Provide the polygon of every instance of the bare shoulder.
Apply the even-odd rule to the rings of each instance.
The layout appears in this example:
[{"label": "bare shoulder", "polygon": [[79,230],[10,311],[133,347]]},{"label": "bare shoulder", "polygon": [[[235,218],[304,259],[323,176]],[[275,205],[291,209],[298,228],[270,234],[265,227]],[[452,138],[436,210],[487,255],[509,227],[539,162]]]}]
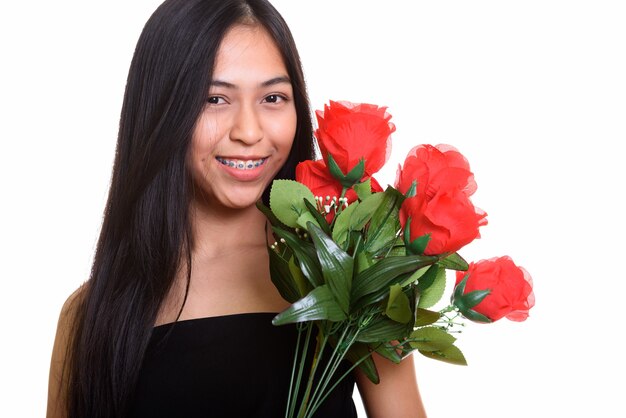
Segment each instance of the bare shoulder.
[{"label": "bare shoulder", "polygon": [[71,293],[62,305],[59,316],[59,325],[67,325],[67,322],[71,322],[73,320],[78,306],[82,300],[85,293],[86,285],[87,284],[83,284]]},{"label": "bare shoulder", "polygon": [[55,339],[55,343],[53,349],[53,355],[57,348],[65,348],[72,327],[79,307],[84,299],[87,284],[83,284],[69,295],[62,306],[59,314]]},{"label": "bare shoulder", "polygon": [[65,410],[65,402],[66,386],[64,382],[65,369],[69,343],[72,329],[77,310],[83,300],[86,285],[82,285],[71,294],[66,300],[60,310],[54,343],[52,351],[49,375],[47,413],[46,418],[64,418],[68,415]]}]

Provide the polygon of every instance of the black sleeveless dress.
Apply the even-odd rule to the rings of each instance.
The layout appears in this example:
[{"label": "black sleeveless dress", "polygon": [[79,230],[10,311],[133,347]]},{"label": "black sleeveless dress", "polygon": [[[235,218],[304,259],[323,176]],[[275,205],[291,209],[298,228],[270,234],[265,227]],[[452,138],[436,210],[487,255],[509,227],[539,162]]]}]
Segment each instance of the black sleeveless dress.
[{"label": "black sleeveless dress", "polygon": [[[240,417],[279,418],[284,417],[290,382],[297,332],[294,325],[275,326],[270,322],[276,313],[246,313],[232,315],[186,320],[155,327],[142,366],[130,416],[137,418],[201,418],[233,418]],[[357,413],[353,400],[354,378],[350,374],[333,391],[315,414],[315,418],[357,418]],[[343,362],[339,376],[349,367],[349,363]],[[312,337],[309,352],[314,351],[315,341]],[[307,374],[302,378],[305,383]]]}]

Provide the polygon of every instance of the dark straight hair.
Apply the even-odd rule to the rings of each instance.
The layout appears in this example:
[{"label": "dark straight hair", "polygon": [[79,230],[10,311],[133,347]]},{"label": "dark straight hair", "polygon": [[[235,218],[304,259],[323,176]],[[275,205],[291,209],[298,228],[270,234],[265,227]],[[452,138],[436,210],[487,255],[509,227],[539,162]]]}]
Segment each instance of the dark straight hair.
[{"label": "dark straight hair", "polygon": [[300,59],[289,28],[277,10],[267,0],[168,0],[159,6],[147,22],[139,38],[129,71],[122,109],[111,183],[90,277],[75,300],[75,315],[70,335],[63,386],[67,388],[67,411],[70,418],[124,417],[128,412],[143,358],[157,314],[179,270],[186,271],[188,285],[191,269],[190,251],[191,235],[189,207],[193,187],[186,160],[193,130],[206,101],[217,51],[228,29],[237,24],[260,25],[272,36],[282,54],[293,88],[297,120],[296,136],[288,160],[275,178],[294,178],[296,163],[313,157],[313,139],[310,108]]}]

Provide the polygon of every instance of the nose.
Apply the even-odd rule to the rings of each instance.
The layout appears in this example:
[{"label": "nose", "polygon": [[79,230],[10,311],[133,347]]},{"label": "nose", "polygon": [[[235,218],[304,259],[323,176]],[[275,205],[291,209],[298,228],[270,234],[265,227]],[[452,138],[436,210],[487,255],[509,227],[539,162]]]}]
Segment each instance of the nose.
[{"label": "nose", "polygon": [[263,131],[258,113],[251,104],[246,104],[241,106],[238,112],[235,114],[233,124],[230,131],[230,139],[236,141],[240,141],[250,145],[259,142],[263,137]]}]

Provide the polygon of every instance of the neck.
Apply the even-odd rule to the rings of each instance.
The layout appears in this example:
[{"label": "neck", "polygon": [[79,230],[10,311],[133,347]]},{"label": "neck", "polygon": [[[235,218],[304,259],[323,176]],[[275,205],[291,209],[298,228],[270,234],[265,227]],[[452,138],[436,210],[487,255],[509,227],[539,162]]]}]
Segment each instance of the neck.
[{"label": "neck", "polygon": [[253,248],[266,247],[266,218],[255,206],[239,209],[210,209],[199,205],[191,204],[191,217],[193,232],[193,245],[192,250],[194,259],[199,260],[215,259],[223,255]]}]

